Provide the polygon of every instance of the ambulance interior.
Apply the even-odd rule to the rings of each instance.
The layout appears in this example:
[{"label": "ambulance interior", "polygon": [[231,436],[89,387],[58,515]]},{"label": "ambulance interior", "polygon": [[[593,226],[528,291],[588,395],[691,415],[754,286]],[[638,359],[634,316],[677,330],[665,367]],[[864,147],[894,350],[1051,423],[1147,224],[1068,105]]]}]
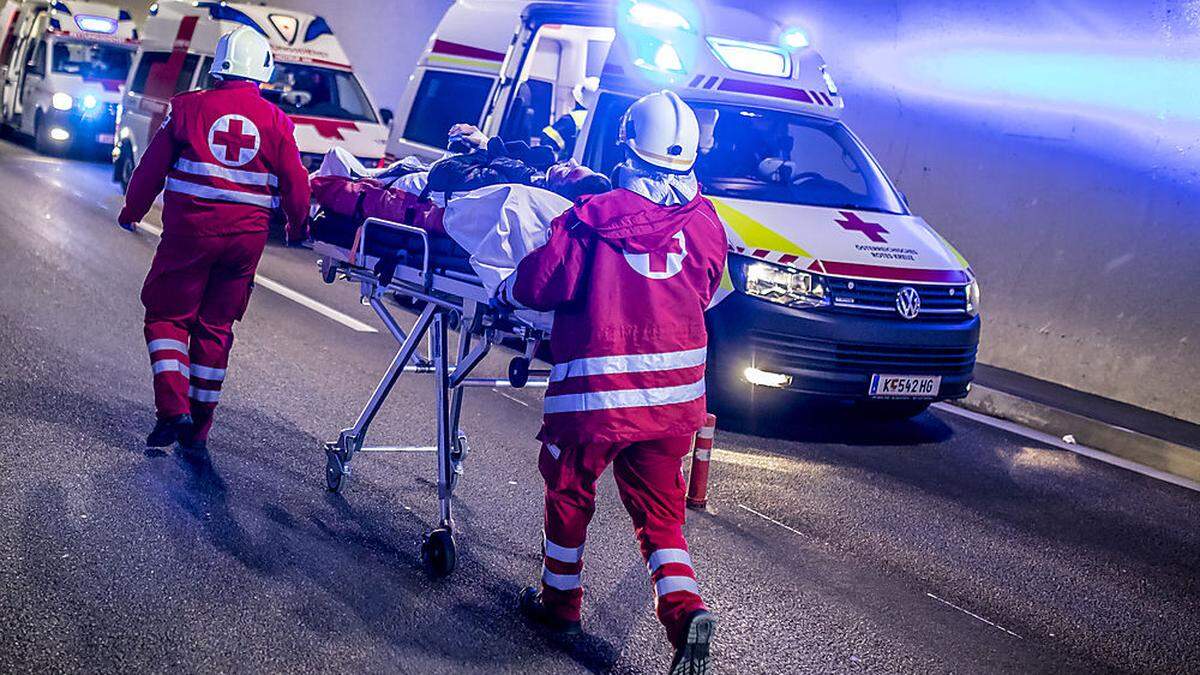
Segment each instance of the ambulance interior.
[{"label": "ambulance interior", "polygon": [[615,37],[614,28],[556,24],[541,26],[534,37],[531,49],[500,130],[500,136],[509,141],[520,140],[534,145],[541,130],[577,108],[574,89],[590,77],[599,77]]},{"label": "ambulance interior", "polygon": [[[904,202],[863,146],[842,122],[791,111],[690,99],[701,123],[701,149],[695,171],[708,192],[715,196],[905,214]],[[573,90],[586,78],[600,76],[616,34],[612,28],[557,24],[540,27],[499,132],[505,140],[522,140],[536,145],[539,131],[576,108]],[[619,121],[633,98],[609,93],[596,102],[591,134],[602,141],[589,146],[584,162],[606,174],[625,156],[617,139]]]}]

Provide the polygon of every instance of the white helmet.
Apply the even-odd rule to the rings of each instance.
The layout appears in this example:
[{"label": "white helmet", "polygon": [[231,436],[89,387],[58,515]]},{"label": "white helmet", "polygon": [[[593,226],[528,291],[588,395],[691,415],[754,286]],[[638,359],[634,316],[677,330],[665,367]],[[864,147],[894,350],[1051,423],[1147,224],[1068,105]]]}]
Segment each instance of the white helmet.
[{"label": "white helmet", "polygon": [[665,90],[660,92],[647,95],[632,104],[623,118],[620,131],[620,139],[640,159],[656,167],[679,173],[690,172],[696,160],[700,134],[696,113],[674,92]]},{"label": "white helmet", "polygon": [[600,86],[600,77],[589,76],[575,86],[572,91],[573,97],[577,104],[584,109],[593,109],[597,100]]},{"label": "white helmet", "polygon": [[274,59],[269,42],[262,34],[250,27],[244,25],[221,37],[216,47],[214,60],[210,72],[213,76],[223,78],[229,77],[246,79],[264,83],[271,82],[275,67]]}]

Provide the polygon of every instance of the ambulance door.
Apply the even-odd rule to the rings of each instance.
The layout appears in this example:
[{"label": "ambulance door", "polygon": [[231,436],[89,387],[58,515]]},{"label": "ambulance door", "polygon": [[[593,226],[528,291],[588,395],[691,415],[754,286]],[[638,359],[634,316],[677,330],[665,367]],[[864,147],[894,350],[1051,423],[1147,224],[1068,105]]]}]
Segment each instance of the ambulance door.
[{"label": "ambulance door", "polygon": [[132,69],[122,104],[121,128],[118,132],[122,140],[122,152],[128,152],[132,162],[139,161],[152,136],[165,119],[171,97],[191,88],[196,78],[196,70],[201,58],[198,54],[188,54],[176,63],[171,62],[171,52],[142,50]]},{"label": "ambulance door", "polygon": [[[539,96],[539,82],[548,82],[553,76],[532,77],[536,71],[556,70],[562,55],[544,49],[539,55],[539,34],[543,28],[552,28],[556,31],[569,31],[571,27],[612,29],[611,9],[604,2],[596,5],[561,6],[549,5],[535,5],[526,10],[515,43],[517,47],[515,54],[507,60],[499,87],[486,113],[482,129],[489,136],[523,134],[529,123],[525,118],[536,115],[539,122],[546,107],[552,110],[559,108],[554,103],[556,86],[549,92],[551,101],[543,102],[544,95]],[[540,131],[545,122],[532,131],[535,137]]]},{"label": "ambulance door", "polygon": [[14,102],[13,115],[20,115],[22,120],[21,126],[23,130],[30,132],[34,130],[38,99],[39,94],[42,90],[47,76],[47,65],[49,46],[44,34],[38,33],[27,50],[28,54],[17,89],[19,93]]},{"label": "ambulance door", "polygon": [[39,20],[47,15],[43,7],[31,13],[22,12],[15,38],[15,45],[12,49],[5,70],[2,105],[4,120],[11,123],[20,113],[19,105],[23,83],[25,67],[36,39],[44,32],[45,23]]}]

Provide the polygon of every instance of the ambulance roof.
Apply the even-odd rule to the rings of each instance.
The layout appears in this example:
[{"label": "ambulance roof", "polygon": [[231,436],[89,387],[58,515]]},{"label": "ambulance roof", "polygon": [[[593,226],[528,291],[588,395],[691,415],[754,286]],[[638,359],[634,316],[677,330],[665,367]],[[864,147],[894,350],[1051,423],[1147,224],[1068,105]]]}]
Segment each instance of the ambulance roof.
[{"label": "ambulance roof", "polygon": [[[624,34],[618,36],[603,71],[602,89],[632,94],[646,93],[668,86],[687,98],[797,111],[832,118],[840,117],[845,105],[825,70],[825,60],[812,45],[783,46],[789,28],[771,19],[737,7],[734,0],[696,0],[703,26],[677,38],[694,41],[694,58],[684,71],[666,78],[646,66],[646,59],[632,52],[642,38],[630,21],[618,22],[616,0],[458,0],[448,10],[426,52],[424,65],[496,74],[525,16],[537,12],[546,22],[570,24],[573,16],[611,26],[619,23]],[[767,63],[779,70],[769,75],[749,71],[759,65],[744,65]],[[669,6],[650,0],[631,0],[633,5]],[[663,34],[648,30],[645,39],[652,42]]]},{"label": "ambulance roof", "polygon": [[219,37],[243,25],[253,28],[269,39],[277,61],[350,68],[350,61],[330,27],[323,17],[292,10],[260,5],[211,1],[162,0],[154,5],[143,29],[143,43],[146,48],[168,51],[174,48],[184,18],[194,17],[198,19],[189,46],[190,51],[213,54]]},{"label": "ambulance roof", "polygon": [[138,37],[136,27],[130,13],[113,5],[85,0],[55,0],[47,2],[31,3],[45,6],[50,9],[50,18],[48,28],[54,34],[80,40],[109,42],[134,43]]}]

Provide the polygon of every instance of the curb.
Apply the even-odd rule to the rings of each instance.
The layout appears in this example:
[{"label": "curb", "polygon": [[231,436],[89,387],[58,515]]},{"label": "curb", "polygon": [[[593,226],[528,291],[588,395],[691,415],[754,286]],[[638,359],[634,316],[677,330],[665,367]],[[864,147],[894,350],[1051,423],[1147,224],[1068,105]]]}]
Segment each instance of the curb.
[{"label": "curb", "polygon": [[1010,421],[1064,440],[1068,444],[1085,446],[1189,481],[1200,482],[1200,450],[1161,439],[1044,404],[1032,401],[998,390],[975,384],[966,399],[950,402],[954,405],[986,415]]}]

